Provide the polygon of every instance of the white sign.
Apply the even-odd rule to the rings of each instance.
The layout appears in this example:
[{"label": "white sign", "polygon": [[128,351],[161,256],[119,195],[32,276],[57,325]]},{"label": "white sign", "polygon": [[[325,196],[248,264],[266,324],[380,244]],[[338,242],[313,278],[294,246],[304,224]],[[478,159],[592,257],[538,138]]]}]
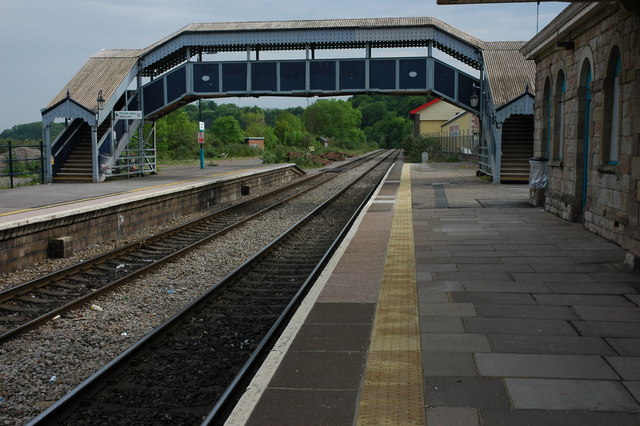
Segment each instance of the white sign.
[{"label": "white sign", "polygon": [[201,121],[199,121],[199,131],[202,132],[205,130],[205,123]]},{"label": "white sign", "polygon": [[133,120],[138,119],[142,119],[142,111],[116,111],[115,114],[115,119]]}]

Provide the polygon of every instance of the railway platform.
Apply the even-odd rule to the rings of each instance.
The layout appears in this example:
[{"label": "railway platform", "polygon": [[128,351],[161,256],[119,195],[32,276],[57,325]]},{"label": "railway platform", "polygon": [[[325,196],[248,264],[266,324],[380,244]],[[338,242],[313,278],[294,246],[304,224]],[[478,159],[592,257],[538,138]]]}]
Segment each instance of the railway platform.
[{"label": "railway platform", "polygon": [[100,183],[65,183],[45,184],[33,186],[25,186],[0,191],[0,225],[28,217],[34,217],[60,210],[68,210],[71,205],[75,206],[86,202],[90,204],[101,198],[105,200],[115,200],[119,198],[126,198],[128,194],[144,191],[151,194],[170,188],[180,188],[228,176],[239,172],[255,171],[262,167],[262,161],[258,158],[220,160],[215,162],[216,166],[208,166],[203,169],[196,165],[188,166],[173,166],[161,167],[159,173],[129,179],[113,180]]},{"label": "railway platform", "polygon": [[640,416],[640,274],[624,267],[625,250],[581,228],[527,204],[528,185],[494,185],[475,177],[475,168],[460,163],[407,165],[396,163],[290,324],[228,420],[227,425],[372,425],[582,425],[638,425]]},{"label": "railway platform", "polygon": [[147,175],[133,179],[115,180],[97,184],[86,183],[60,183],[23,187],[0,191],[0,272],[10,272],[51,257],[66,257],[68,253],[136,232],[141,228],[165,223],[172,217],[186,215],[237,200],[275,185],[281,184],[305,174],[293,164],[263,165],[259,158],[219,160],[215,165],[201,169],[197,166],[170,166],[153,175]]}]

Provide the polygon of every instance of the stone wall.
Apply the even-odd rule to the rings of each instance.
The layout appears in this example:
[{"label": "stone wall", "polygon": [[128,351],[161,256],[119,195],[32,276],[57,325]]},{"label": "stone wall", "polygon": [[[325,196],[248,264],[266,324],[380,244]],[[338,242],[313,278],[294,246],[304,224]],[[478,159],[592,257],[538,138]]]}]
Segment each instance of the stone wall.
[{"label": "stone wall", "polygon": [[[621,245],[636,259],[640,256],[639,186],[640,172],[640,45],[640,17],[621,8],[615,3],[603,8],[601,12],[570,31],[574,49],[556,49],[536,59],[535,148],[535,156],[547,157],[542,141],[546,119],[543,105],[545,82],[549,79],[551,86],[550,94],[555,94],[558,72],[564,72],[566,79],[566,89],[564,97],[564,149],[561,158],[550,158],[548,187],[545,192],[545,209],[567,220],[582,221],[587,229]],[[605,142],[606,116],[606,79],[610,56],[614,46],[618,47],[622,60],[621,87],[622,100],[619,154],[617,165],[608,164],[608,148]],[[584,212],[582,206],[584,136],[584,92],[580,74],[586,59],[592,66],[592,94],[587,176],[587,197]],[[550,134],[554,135],[555,111],[552,101]]]},{"label": "stone wall", "polygon": [[151,226],[164,224],[174,217],[208,209],[213,206],[238,200],[248,191],[250,196],[256,190],[272,187],[290,181],[304,173],[296,167],[292,166],[249,175],[244,177],[214,182],[210,184],[118,204],[90,211],[5,229],[0,231],[0,272],[9,272],[21,269],[48,258],[49,240],[67,236],[72,236],[72,250],[80,250],[94,244],[121,237]]}]

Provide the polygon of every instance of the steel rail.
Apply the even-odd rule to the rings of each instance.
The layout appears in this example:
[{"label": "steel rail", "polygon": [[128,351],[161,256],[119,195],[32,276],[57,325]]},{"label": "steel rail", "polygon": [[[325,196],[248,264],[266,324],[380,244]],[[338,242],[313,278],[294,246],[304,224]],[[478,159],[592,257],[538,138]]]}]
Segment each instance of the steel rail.
[{"label": "steel rail", "polygon": [[[252,377],[255,369],[264,360],[286,326],[312,285],[320,275],[367,203],[383,180],[386,175],[382,175],[377,181],[343,227],[334,241],[280,316],[273,325],[238,373],[231,384],[212,409],[201,425],[209,425],[218,424],[225,419],[230,413],[242,390]],[[346,188],[332,197],[331,202],[346,192]],[[307,222],[311,218],[311,213],[299,222]],[[325,209],[329,201],[318,208]],[[397,153],[394,159],[398,157]]]},{"label": "steel rail", "polygon": [[[185,306],[183,310],[168,319],[99,370],[30,422],[29,425],[50,424],[61,421],[83,404],[82,399],[101,390],[114,374],[121,375],[123,370],[129,365],[136,365],[135,357],[141,355],[150,347],[157,346],[162,338],[173,333],[172,329],[185,321],[207,305],[232,282],[267,254],[286,244],[289,237],[301,228],[312,219],[317,217],[348,191],[356,181],[326,201],[303,218],[260,251],[222,279],[210,287],[202,296]],[[273,341],[280,334],[280,327],[284,325],[324,267],[363,207],[383,178],[384,173],[375,182],[364,198],[357,206],[354,213],[349,217],[310,274],[304,281],[303,286],[288,303],[284,311],[270,328],[232,381],[230,386],[216,402],[212,402],[213,409],[207,414],[203,424],[212,424],[220,421],[219,416],[226,412],[250,372],[264,356]]]},{"label": "steel rail", "polygon": [[[0,334],[0,343],[37,326],[50,319],[106,292],[112,290],[156,269],[165,264],[176,259],[216,238],[217,238],[271,210],[302,195],[335,178],[337,175],[324,173],[311,176],[305,179],[239,204],[222,209],[202,218],[197,219],[170,229],[147,239],[140,240],[123,247],[47,275],[0,292],[0,303],[39,289],[57,280],[63,279],[103,264],[117,257],[129,254],[142,247],[146,247],[214,219],[232,211],[237,211],[247,206],[269,198],[324,176],[326,178],[284,199],[242,219],[236,221],[225,227],[165,256],[134,271],[70,301]],[[381,151],[369,155],[357,158],[346,166],[355,167],[381,154]]]}]

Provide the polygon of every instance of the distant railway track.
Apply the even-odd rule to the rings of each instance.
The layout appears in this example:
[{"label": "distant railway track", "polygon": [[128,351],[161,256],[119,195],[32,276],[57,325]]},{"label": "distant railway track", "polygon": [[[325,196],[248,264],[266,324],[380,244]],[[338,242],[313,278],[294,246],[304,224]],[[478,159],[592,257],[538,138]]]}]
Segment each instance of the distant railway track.
[{"label": "distant railway track", "polygon": [[138,241],[88,260],[0,292],[0,342],[33,328],[62,313],[153,270],[222,235],[250,220],[333,179],[339,172],[353,168],[378,156],[380,152],[358,158],[338,168],[330,169],[250,200],[224,209],[201,218]]},{"label": "distant railway track", "polygon": [[213,286],[202,296],[128,349],[35,419],[31,424],[168,424],[174,425],[221,424],[255,370],[306,293],[324,267],[359,212],[397,156],[397,152],[380,160],[368,172],[310,213],[262,250]]}]

